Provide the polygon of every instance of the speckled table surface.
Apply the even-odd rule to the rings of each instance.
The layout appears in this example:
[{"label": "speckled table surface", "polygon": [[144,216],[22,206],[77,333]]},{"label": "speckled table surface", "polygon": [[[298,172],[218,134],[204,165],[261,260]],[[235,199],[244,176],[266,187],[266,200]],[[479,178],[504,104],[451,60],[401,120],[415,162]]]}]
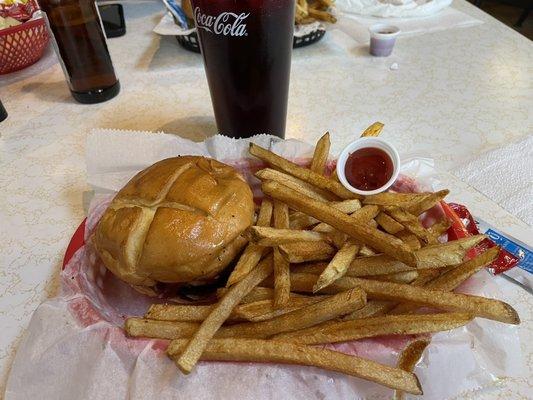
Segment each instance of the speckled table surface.
[{"label": "speckled table surface", "polygon": [[[0,124],[0,325],[0,399],[15,350],[32,313],[39,303],[57,292],[58,273],[66,245],[84,215],[82,195],[86,188],[84,155],[85,137],[91,128],[108,128],[164,131],[198,141],[215,133],[210,100],[200,56],[181,49],[172,37],[157,37],[150,31],[164,12],[159,2],[134,2],[125,5],[128,35],[108,42],[122,87],[120,95],[107,103],[87,106],[76,104],[69,95],[60,67],[52,53],[27,70],[0,78],[0,96],[10,116]],[[352,137],[376,119],[386,123],[386,136],[397,145],[400,152],[433,157],[440,170],[445,171],[477,155],[532,133],[533,92],[531,86],[533,67],[533,46],[528,40],[461,0],[454,3],[455,7],[486,22],[477,26],[399,39],[392,57],[384,59],[370,58],[367,49],[347,40],[340,42],[331,34],[312,47],[295,50],[293,57],[287,137],[313,142],[327,129],[334,135],[333,151],[338,152]],[[532,323],[533,297],[502,280],[501,285],[507,301],[517,308],[523,320],[520,331],[526,366],[523,377],[504,380],[496,387],[457,398],[506,399],[532,398]],[[477,215],[507,230],[518,230],[531,238],[529,227],[491,203],[477,199],[477,193],[444,172],[442,178]],[[398,63],[398,69],[390,70],[391,63]]]}]

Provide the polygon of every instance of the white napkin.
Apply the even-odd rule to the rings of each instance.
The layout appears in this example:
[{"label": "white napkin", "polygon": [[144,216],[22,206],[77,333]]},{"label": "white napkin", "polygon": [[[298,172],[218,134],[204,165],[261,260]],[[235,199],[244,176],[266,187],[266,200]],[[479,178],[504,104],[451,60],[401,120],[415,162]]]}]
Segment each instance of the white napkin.
[{"label": "white napkin", "polygon": [[380,17],[422,17],[432,15],[442,10],[451,4],[453,0],[337,0],[336,5],[340,12]]},{"label": "white napkin", "polygon": [[531,226],[533,225],[533,135],[522,140],[492,151],[487,152],[476,158],[450,171],[459,178]]},{"label": "white napkin", "polygon": [[[62,291],[59,297],[47,300],[37,309],[20,344],[8,379],[5,400],[49,399],[60,400],[114,400],[237,399],[241,400],[274,399],[319,399],[391,398],[390,390],[356,378],[311,368],[273,364],[235,363],[201,363],[187,378],[178,373],[175,366],[163,353],[160,341],[127,340],[119,326],[124,315],[140,315],[146,308],[145,300],[125,284],[115,280],[97,261],[91,246],[84,246],[74,256],[60,275]],[[436,334],[415,370],[424,388],[424,400],[439,400],[458,396],[491,385],[500,377],[515,376],[524,371],[516,327],[482,319],[477,319],[463,327]],[[236,140],[216,135],[199,144],[176,136],[159,133],[95,130],[88,136],[87,149],[87,182],[98,192],[105,190],[117,190],[136,172],[157,160],[180,154],[203,154],[232,163],[251,173],[253,165],[243,157],[248,157],[248,139]],[[341,344],[338,349],[383,363],[394,364],[403,339],[384,337]],[[292,159],[307,159],[312,153],[312,146],[299,140],[277,141],[273,137],[261,135],[253,138],[253,142],[272,149],[276,153]],[[440,185],[430,162],[426,159],[412,159],[408,161],[404,158],[402,172],[428,188]],[[469,280],[463,288],[465,292],[496,298],[501,298],[496,282],[488,272],[482,271]],[[87,221],[87,239],[99,219],[105,203],[95,202]]]},{"label": "white napkin", "polygon": [[425,17],[411,18],[398,17],[396,18],[387,18],[375,17],[368,15],[359,15],[348,10],[344,10],[339,12],[340,17],[337,24],[332,26],[342,31],[361,44],[366,44],[369,40],[368,28],[372,25],[378,23],[384,23],[394,25],[400,28],[400,36],[412,36],[432,32],[456,28],[461,28],[473,26],[484,23],[483,22],[453,8],[448,7],[434,15]]}]

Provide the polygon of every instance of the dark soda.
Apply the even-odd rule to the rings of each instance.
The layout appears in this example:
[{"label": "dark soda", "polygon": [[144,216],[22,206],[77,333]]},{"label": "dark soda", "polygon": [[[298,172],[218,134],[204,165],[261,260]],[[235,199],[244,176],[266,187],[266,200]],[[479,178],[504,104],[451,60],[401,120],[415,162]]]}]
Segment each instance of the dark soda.
[{"label": "dark soda", "polygon": [[295,0],[192,0],[193,13],[196,24],[217,125],[219,133],[233,137],[249,137],[256,134],[267,133],[283,138],[285,133],[290,68],[293,37]]}]

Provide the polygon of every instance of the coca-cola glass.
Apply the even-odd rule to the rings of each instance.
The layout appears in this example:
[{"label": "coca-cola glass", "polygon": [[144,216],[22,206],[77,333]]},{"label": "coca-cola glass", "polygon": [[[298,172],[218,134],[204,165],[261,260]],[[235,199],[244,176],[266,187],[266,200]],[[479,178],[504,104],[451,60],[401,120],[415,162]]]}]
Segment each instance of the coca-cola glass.
[{"label": "coca-cola glass", "polygon": [[256,134],[264,133],[284,137],[286,120],[290,67],[293,38],[295,0],[191,0],[192,6],[216,120],[219,133],[233,137],[249,137]]}]

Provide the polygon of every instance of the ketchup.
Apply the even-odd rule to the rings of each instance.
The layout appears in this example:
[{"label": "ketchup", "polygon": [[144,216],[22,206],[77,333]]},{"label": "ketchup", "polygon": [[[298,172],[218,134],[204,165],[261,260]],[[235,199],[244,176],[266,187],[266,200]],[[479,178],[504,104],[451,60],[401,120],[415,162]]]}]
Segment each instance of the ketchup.
[{"label": "ketchup", "polygon": [[392,176],[393,172],[393,163],[389,155],[384,151],[377,148],[368,147],[359,149],[350,154],[346,162],[345,169],[345,174],[346,178],[351,185],[359,190],[370,191],[383,187],[389,180]]}]

